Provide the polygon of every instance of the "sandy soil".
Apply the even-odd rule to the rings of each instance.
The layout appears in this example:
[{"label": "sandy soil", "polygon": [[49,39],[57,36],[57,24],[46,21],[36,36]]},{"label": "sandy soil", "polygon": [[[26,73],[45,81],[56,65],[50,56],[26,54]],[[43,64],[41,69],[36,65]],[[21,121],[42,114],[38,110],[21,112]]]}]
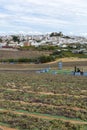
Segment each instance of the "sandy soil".
[{"label": "sandy soil", "polygon": [[[87,61],[87,58],[76,58],[73,57],[69,58],[61,58],[55,61],[51,62],[50,61],[51,65],[53,63],[59,62],[57,61],[67,62],[80,61]],[[49,63],[45,63],[48,64],[49,64]]]},{"label": "sandy soil", "polygon": [[16,130],[18,129],[11,128],[4,126],[0,126],[0,130]]}]

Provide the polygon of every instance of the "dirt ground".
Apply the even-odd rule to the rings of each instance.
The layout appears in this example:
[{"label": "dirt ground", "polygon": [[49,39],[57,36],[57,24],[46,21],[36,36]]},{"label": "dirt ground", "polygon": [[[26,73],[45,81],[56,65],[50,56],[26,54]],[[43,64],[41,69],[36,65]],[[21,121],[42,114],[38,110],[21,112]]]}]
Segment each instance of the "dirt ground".
[{"label": "dirt ground", "polygon": [[42,64],[27,64],[29,63],[23,64],[25,63],[19,64],[14,64],[4,63],[0,63],[0,70],[35,70],[51,67],[53,69],[58,69],[58,62],[61,61],[63,62],[63,69],[67,69],[67,68],[71,70],[75,68],[73,67],[76,66],[82,68],[84,68],[82,69],[87,71],[87,59],[81,58],[63,58],[56,60],[57,61]]},{"label": "dirt ground", "polygon": [[4,126],[0,126],[0,130],[16,130],[18,129],[11,128]]}]

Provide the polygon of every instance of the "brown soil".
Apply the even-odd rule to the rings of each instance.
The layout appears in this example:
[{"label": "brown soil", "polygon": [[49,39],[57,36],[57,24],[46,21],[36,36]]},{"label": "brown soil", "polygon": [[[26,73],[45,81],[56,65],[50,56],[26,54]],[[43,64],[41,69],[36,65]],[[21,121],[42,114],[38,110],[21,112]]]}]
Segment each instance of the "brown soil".
[{"label": "brown soil", "polygon": [[0,51],[0,59],[13,59],[26,58],[33,58],[38,57],[44,55],[48,55],[52,53],[51,51],[31,51],[33,50],[25,51],[9,51],[3,50],[5,51],[1,50]]},{"label": "brown soil", "polygon": [[0,126],[0,129],[3,130],[16,130],[18,129],[11,128],[4,126]]}]

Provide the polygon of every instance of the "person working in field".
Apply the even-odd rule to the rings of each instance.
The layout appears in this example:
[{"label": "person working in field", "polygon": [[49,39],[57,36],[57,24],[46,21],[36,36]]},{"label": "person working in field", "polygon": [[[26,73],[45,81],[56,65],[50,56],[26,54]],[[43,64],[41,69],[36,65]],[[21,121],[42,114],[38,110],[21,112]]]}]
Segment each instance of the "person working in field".
[{"label": "person working in field", "polygon": [[82,71],[78,68],[75,66],[74,69],[74,76],[76,72],[80,72],[81,75],[83,75],[83,68]]}]

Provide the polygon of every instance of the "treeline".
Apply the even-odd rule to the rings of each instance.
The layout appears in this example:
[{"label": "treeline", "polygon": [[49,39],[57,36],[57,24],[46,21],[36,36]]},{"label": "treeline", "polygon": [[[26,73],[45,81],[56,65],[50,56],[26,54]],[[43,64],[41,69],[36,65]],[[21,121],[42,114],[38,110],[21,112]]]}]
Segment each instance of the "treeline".
[{"label": "treeline", "polygon": [[8,59],[1,59],[0,62],[6,63],[4,62],[8,63],[6,62],[11,63],[37,63],[35,64],[41,63],[45,63],[49,62],[54,61],[59,58],[72,57],[85,58],[87,58],[87,55],[81,54],[73,54],[70,52],[66,52],[60,51],[62,52],[56,52],[56,51],[51,54],[47,56],[45,55],[44,55],[34,58],[27,58],[25,57],[16,59],[12,58]]},{"label": "treeline", "polygon": [[[56,46],[46,45],[40,45],[36,47],[34,46],[24,46],[19,48],[20,51],[26,50],[27,51],[29,50],[36,51],[34,50],[39,51],[53,51],[60,48],[61,47]],[[47,42],[47,44],[48,44],[48,43]]]},{"label": "treeline", "polygon": [[25,58],[13,59],[14,58],[8,59],[1,59],[0,62],[6,63],[4,62],[13,63],[43,63],[50,62],[55,60],[55,57],[51,55],[47,56],[43,55],[44,56],[41,56],[37,58]]}]

